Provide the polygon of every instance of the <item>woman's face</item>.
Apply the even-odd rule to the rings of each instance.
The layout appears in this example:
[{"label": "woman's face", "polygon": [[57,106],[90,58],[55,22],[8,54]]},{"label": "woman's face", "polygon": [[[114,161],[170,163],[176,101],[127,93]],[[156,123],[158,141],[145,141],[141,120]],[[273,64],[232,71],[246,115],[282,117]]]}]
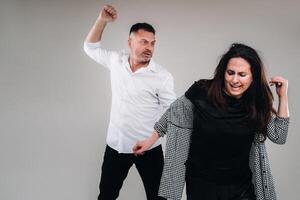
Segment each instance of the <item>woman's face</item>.
[{"label": "woman's face", "polygon": [[253,80],[252,76],[251,67],[249,63],[244,59],[240,57],[236,57],[238,58],[231,58],[228,63],[227,66],[224,77],[225,92],[230,96],[236,98],[241,98],[244,93],[250,86]]}]

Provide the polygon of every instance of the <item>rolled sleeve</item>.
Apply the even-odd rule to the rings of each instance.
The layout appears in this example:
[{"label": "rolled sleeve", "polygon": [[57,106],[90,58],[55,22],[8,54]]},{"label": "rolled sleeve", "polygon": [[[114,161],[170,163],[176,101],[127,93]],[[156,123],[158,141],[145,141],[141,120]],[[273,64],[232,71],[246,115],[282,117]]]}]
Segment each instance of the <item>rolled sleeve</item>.
[{"label": "rolled sleeve", "polygon": [[277,144],[283,144],[286,142],[288,131],[289,124],[290,118],[288,117],[286,118],[273,115],[271,120],[268,125],[267,130],[267,135],[269,139],[273,142]]},{"label": "rolled sleeve", "polygon": [[113,57],[114,53],[113,51],[106,50],[101,47],[101,42],[92,43],[84,42],[84,46],[83,47],[86,54],[95,61],[100,64],[109,69],[110,69],[111,61]]},{"label": "rolled sleeve", "polygon": [[170,109],[167,109],[163,115],[161,117],[158,122],[156,122],[154,126],[154,130],[158,132],[159,136],[162,137],[166,134],[167,128],[167,123],[168,115],[170,111]]}]

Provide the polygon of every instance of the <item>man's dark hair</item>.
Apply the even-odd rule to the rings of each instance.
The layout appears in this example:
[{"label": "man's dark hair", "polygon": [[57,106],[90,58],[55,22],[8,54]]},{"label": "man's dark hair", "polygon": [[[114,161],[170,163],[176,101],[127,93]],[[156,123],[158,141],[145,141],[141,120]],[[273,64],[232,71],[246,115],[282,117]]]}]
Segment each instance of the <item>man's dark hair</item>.
[{"label": "man's dark hair", "polygon": [[131,33],[135,33],[137,32],[141,29],[145,31],[150,32],[154,34],[155,34],[155,30],[152,25],[149,24],[144,22],[145,23],[137,23],[133,25],[132,26],[130,29],[129,36]]}]

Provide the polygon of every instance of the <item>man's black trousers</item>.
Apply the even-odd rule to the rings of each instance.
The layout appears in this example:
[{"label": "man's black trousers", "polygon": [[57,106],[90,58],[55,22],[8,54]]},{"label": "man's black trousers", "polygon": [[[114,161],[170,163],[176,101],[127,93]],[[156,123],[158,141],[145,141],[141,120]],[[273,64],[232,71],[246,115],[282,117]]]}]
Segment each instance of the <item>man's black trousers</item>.
[{"label": "man's black trousers", "polygon": [[104,158],[102,166],[102,170],[100,184],[100,193],[97,200],[115,200],[119,196],[119,192],[131,166],[135,164],[136,167],[141,178],[146,192],[147,200],[162,200],[165,199],[157,196],[164,162],[163,157],[163,153],[161,145],[147,151],[143,155],[137,156],[130,154],[119,153],[107,145],[105,151]]}]

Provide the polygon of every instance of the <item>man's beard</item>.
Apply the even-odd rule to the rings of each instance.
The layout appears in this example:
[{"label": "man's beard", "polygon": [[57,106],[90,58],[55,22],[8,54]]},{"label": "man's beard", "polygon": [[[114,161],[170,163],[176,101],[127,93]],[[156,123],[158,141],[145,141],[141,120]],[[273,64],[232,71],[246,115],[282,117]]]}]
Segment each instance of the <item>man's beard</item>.
[{"label": "man's beard", "polygon": [[140,58],[141,62],[142,63],[149,63],[152,57],[152,52],[150,51],[145,51],[141,54],[141,60]]}]

